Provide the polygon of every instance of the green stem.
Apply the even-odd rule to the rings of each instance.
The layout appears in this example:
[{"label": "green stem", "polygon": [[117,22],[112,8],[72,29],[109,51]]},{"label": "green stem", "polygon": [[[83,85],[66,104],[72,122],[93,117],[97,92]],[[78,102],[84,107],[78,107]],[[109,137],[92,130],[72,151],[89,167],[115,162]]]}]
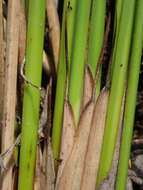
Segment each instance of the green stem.
[{"label": "green stem", "polygon": [[[65,52],[65,14],[67,7],[68,0],[65,0],[64,3],[64,7],[62,25],[61,44],[60,51],[59,66],[58,70],[58,74],[56,90],[56,95],[54,111],[53,125],[52,138],[53,154],[55,161],[56,166],[58,164],[57,160],[59,156],[60,142],[61,133],[62,125],[63,113],[63,109],[65,93],[65,87],[66,75],[66,71]],[[68,13],[68,19],[67,17],[68,24],[67,28],[68,32],[68,38],[69,66],[70,66],[71,53],[73,38],[74,22],[76,7],[76,0],[71,0],[70,3],[71,8],[69,8]]]},{"label": "green stem", "polygon": [[[115,59],[113,76],[111,82],[111,87],[109,101],[107,114],[105,130],[103,144],[99,168],[97,185],[98,188],[103,179],[107,177],[110,169],[111,167],[114,151],[116,141],[117,131],[119,123],[121,107],[124,90],[125,83],[127,70],[129,55],[131,38],[133,21],[134,12],[135,4],[135,0],[125,0],[122,7],[121,18],[119,26],[119,32],[117,40],[117,48],[115,48],[116,52],[115,55]],[[125,29],[126,27],[126,31],[125,33]]]},{"label": "green stem", "polygon": [[137,91],[139,78],[139,74],[142,51],[143,35],[143,2],[142,0],[138,0],[137,2],[136,0],[136,14],[134,22],[133,41],[131,54],[131,58],[129,68],[128,86],[127,88],[126,101],[124,117],[122,139],[120,153],[120,157],[118,171],[116,187],[116,190],[125,190],[126,188],[126,183],[128,172],[128,165],[130,154],[131,143],[133,130],[135,113],[136,103]]},{"label": "green stem", "polygon": [[93,78],[95,77],[95,73],[98,61],[100,54],[101,49],[102,47],[104,36],[105,19],[105,15],[106,1],[104,0],[94,0],[93,3],[92,8],[92,12],[90,28],[89,40],[88,49],[87,64],[88,64],[93,76]]},{"label": "green stem", "polygon": [[[37,140],[39,117],[40,95],[40,91],[29,84],[24,83],[24,97],[23,106],[22,129],[21,143],[20,158],[20,168],[18,190],[32,190],[33,188],[34,171],[35,165],[36,154]],[[26,64],[25,66],[26,76],[29,81],[38,86],[42,85],[41,84],[42,64],[43,41],[44,37],[45,15],[45,0],[35,0],[34,2],[31,0],[29,2],[29,6],[28,29],[27,41],[26,58]]]},{"label": "green stem", "polygon": [[83,82],[84,68],[85,56],[86,52],[86,48],[88,33],[88,27],[90,11],[91,4],[91,0],[87,0],[89,1],[77,1],[76,13],[75,20],[75,28],[74,33],[72,50],[71,61],[70,77],[69,86],[69,100],[72,106],[73,111],[76,124],[77,126],[78,122],[80,113],[80,109],[82,96]]}]

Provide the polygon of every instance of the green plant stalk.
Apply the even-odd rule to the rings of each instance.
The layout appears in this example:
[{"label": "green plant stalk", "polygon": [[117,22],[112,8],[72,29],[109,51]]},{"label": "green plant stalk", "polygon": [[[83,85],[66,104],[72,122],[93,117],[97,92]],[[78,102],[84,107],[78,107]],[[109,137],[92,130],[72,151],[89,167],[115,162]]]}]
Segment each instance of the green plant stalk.
[{"label": "green plant stalk", "polygon": [[[55,165],[57,165],[57,160],[59,156],[60,142],[61,133],[63,116],[63,111],[65,92],[66,82],[66,71],[65,52],[65,14],[67,7],[68,0],[65,0],[64,3],[64,7],[62,25],[62,30],[61,39],[60,52],[59,63],[58,74],[56,90],[56,96],[54,110],[53,126],[52,137],[53,154],[55,162]],[[71,0],[70,3],[70,5],[72,9],[69,8],[68,11],[68,16],[67,21],[68,21],[67,25],[68,35],[68,40],[69,64],[70,66],[70,61],[71,53],[73,38],[74,22],[76,7],[76,0]]]},{"label": "green plant stalk", "polygon": [[138,0],[137,2],[136,0],[136,14],[134,22],[133,41],[131,54],[131,58],[129,67],[129,71],[128,84],[126,98],[125,111],[124,116],[123,129],[121,145],[118,172],[116,186],[116,190],[125,190],[126,188],[126,183],[128,172],[128,165],[130,154],[131,143],[133,130],[135,113],[136,103],[137,92],[139,77],[140,65],[142,52],[143,34],[143,11],[142,13],[143,7],[143,2],[142,0]]},{"label": "green plant stalk", "polygon": [[115,10],[114,25],[113,41],[114,45],[113,43],[114,47],[114,50],[112,60],[111,75],[112,78],[112,75],[114,71],[113,72],[114,68],[115,56],[117,45],[117,43],[118,33],[120,20],[122,7],[123,1],[124,0],[118,0],[116,1]]},{"label": "green plant stalk", "polygon": [[88,27],[90,11],[91,4],[91,0],[87,0],[89,1],[77,1],[76,13],[75,18],[75,26],[73,40],[72,52],[71,59],[70,77],[69,86],[69,100],[72,106],[73,111],[76,125],[78,124],[79,117],[80,113],[80,109],[82,96],[83,84],[84,68],[85,56],[86,52],[86,48],[88,33]]},{"label": "green plant stalk", "polygon": [[93,0],[92,11],[91,21],[90,28],[89,39],[88,50],[87,63],[89,66],[91,73],[92,71],[93,78],[95,77],[95,73],[97,65],[101,50],[103,42],[104,36],[105,19],[105,15],[106,1],[104,0]]},{"label": "green plant stalk", "polygon": [[[40,93],[39,89],[34,87],[29,84],[25,83],[24,86],[24,99],[23,104],[22,127],[21,145],[20,156],[20,164],[19,177],[18,190],[32,190],[33,188],[34,170],[35,166],[36,154],[37,140],[39,120]],[[44,36],[45,18],[45,0],[40,0],[42,1],[36,0],[34,2],[31,0],[29,1],[29,5],[28,29],[27,42],[26,57],[25,74],[28,80],[37,86],[41,86],[42,63],[43,43]]]},{"label": "green plant stalk", "polygon": [[[98,174],[97,186],[98,188],[103,179],[107,177],[112,164],[112,162],[114,151],[116,141],[117,131],[119,123],[120,115],[122,100],[124,92],[125,81],[126,79],[127,70],[129,55],[131,39],[133,20],[135,4],[135,0],[125,0],[123,4],[120,23],[119,28],[119,33],[117,41],[117,46],[116,50],[113,76],[111,82],[111,87],[109,101],[107,114],[105,130],[103,143],[101,156],[99,169]],[[125,33],[125,29],[126,27],[126,31]]]},{"label": "green plant stalk", "polygon": [[[96,71],[97,65],[102,47],[104,36],[105,18],[106,1],[104,0],[94,0],[92,4],[92,11],[90,27],[89,42],[88,46],[88,50],[87,63],[89,67],[92,74],[93,78],[95,77],[95,73]],[[96,99],[98,96],[100,91],[101,77],[101,73],[100,71],[99,79],[97,84],[96,93]]]}]

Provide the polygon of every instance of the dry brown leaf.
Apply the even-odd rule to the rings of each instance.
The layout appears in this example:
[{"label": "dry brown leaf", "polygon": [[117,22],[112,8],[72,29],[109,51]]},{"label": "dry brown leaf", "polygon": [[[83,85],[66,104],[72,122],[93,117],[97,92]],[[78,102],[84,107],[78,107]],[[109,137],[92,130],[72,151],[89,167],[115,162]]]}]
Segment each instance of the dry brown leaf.
[{"label": "dry brown leaf", "polygon": [[88,146],[85,161],[85,165],[83,173],[82,181],[81,186],[81,190],[89,189],[91,190],[95,190],[97,175],[99,164],[101,151],[102,149],[102,143],[104,134],[104,130],[106,118],[107,109],[108,105],[109,89],[105,88],[101,91],[101,92],[97,100],[95,108],[93,113],[93,117],[91,125],[90,136],[89,134]]},{"label": "dry brown leaf", "polygon": [[34,190],[40,190],[40,181],[41,179],[40,180],[41,175],[41,171],[40,160],[40,156],[41,152],[40,154],[41,149],[40,151],[40,145],[37,146],[36,162],[35,172],[34,181]]},{"label": "dry brown leaf", "polygon": [[[17,0],[13,1],[8,1],[8,11],[7,32],[7,39],[6,60],[5,79],[4,106],[4,114],[2,132],[2,142],[1,151],[4,152],[13,144],[14,138],[14,133],[15,113],[16,92],[17,68],[18,48],[18,44],[19,24],[19,2],[20,1]],[[12,176],[12,171],[13,161],[14,161],[12,153],[9,153],[4,159],[4,164],[7,168],[7,170],[3,171],[0,179],[1,185],[0,189],[3,190],[12,190],[12,183],[13,185]]]},{"label": "dry brown leaf", "polygon": [[[19,67],[21,67],[21,65],[23,61],[25,55],[26,47],[26,20],[24,10],[23,3],[24,2],[20,1],[20,5],[19,18]],[[18,69],[20,70],[20,68]]]},{"label": "dry brown leaf", "polygon": [[53,51],[53,52],[55,67],[56,72],[57,72],[58,64],[59,55],[60,39],[60,27],[58,15],[56,6],[56,2],[53,0],[46,0],[47,15],[49,27],[49,35]]},{"label": "dry brown leaf", "polygon": [[77,132],[74,140],[74,144],[71,152],[63,170],[61,178],[57,186],[57,190],[79,190],[80,188],[81,181],[84,164],[84,160],[87,147],[89,133],[90,131],[91,122],[94,106],[94,104],[91,100],[87,105],[83,111],[81,115]]},{"label": "dry brown leaf", "polygon": [[75,134],[75,123],[74,116],[71,105],[70,105],[69,101],[65,100],[64,105],[63,123],[63,125],[61,138],[61,142],[60,157],[61,162],[58,168],[58,173],[56,182],[56,186],[58,184],[62,174],[62,172],[64,168],[66,162],[70,154],[73,147]]},{"label": "dry brown leaf", "polygon": [[[3,30],[3,16],[2,5],[2,1],[0,1],[0,27],[1,25],[0,30],[0,131],[2,127],[1,124],[3,112],[4,95],[4,79],[5,81],[4,74],[5,67],[4,62],[4,42],[3,37],[4,39]],[[1,135],[1,130],[0,133]]]},{"label": "dry brown leaf", "polygon": [[48,145],[46,157],[46,172],[45,170],[46,178],[46,184],[45,189],[42,190],[54,190],[55,188],[55,176],[54,165],[54,161],[53,156],[52,147],[50,139],[48,139]]},{"label": "dry brown leaf", "polygon": [[94,85],[94,81],[92,75],[92,74],[87,64],[85,66],[84,84],[83,96],[82,105],[83,109],[87,103],[88,103],[92,96],[93,92]]}]

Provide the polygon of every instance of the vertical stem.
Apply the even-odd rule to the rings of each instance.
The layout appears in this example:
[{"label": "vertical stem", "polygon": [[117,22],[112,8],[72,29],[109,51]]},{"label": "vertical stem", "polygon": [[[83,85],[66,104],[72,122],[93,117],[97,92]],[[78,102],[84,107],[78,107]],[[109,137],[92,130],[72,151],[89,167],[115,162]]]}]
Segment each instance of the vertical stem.
[{"label": "vertical stem", "polygon": [[142,13],[143,7],[143,2],[142,0],[138,0],[137,2],[136,0],[136,13],[134,23],[133,40],[129,70],[128,85],[127,90],[126,101],[124,117],[123,130],[121,146],[120,155],[120,156],[117,179],[116,190],[118,190],[122,189],[122,190],[126,189],[126,181],[128,173],[128,160],[129,162],[131,143],[133,130],[135,113],[136,103],[137,92],[139,76],[140,65],[142,52],[143,34],[143,11]]},{"label": "vertical stem", "polygon": [[[33,190],[33,183],[35,163],[36,155],[37,139],[38,129],[39,117],[40,95],[40,91],[29,84],[25,83],[24,86],[24,95],[23,106],[22,129],[21,143],[20,158],[20,164],[19,179],[18,190]],[[34,2],[31,0],[29,2],[29,6],[28,29],[27,37],[26,60],[26,64],[25,68],[26,74],[25,74],[28,80],[39,87],[41,85],[42,63],[43,41],[44,37],[45,17],[45,0],[35,0]]]},{"label": "vertical stem", "polygon": [[[63,109],[65,93],[66,81],[66,71],[65,52],[65,14],[67,7],[68,0],[65,0],[64,3],[64,7],[62,25],[61,43],[60,46],[60,55],[59,59],[58,74],[56,90],[56,95],[54,111],[53,127],[52,136],[53,155],[55,160],[55,164],[57,165],[57,160],[59,155],[60,141],[62,125],[63,113]],[[71,0],[70,3],[70,7],[72,7],[68,9],[68,19],[67,17],[68,22],[67,26],[68,34],[68,41],[69,59],[69,65],[70,63],[71,51],[73,39],[74,21],[76,9],[76,0]]]},{"label": "vertical stem", "polygon": [[[120,115],[122,100],[124,92],[124,89],[127,71],[128,62],[130,49],[131,38],[133,21],[135,4],[135,0],[127,0],[125,1],[124,1],[121,14],[121,18],[119,27],[119,31],[117,41],[117,48],[114,49],[116,50],[115,57],[114,70],[111,82],[111,87],[109,101],[107,114],[105,130],[103,143],[99,169],[98,173],[98,177],[97,186],[99,187],[100,184],[104,178],[108,176],[109,171],[111,167],[114,151],[116,141],[117,131],[119,123]],[[125,29],[126,27],[126,31],[125,33]],[[106,163],[105,161],[106,158]]]},{"label": "vertical stem", "polygon": [[[1,151],[3,152],[7,150],[13,143],[14,139],[14,133],[15,115],[16,95],[16,90],[17,70],[18,46],[19,21],[19,0],[14,0],[16,1],[8,1],[8,16],[7,27],[7,31],[6,38],[7,36],[6,46],[7,44],[6,51],[6,60],[5,73],[4,102],[4,106],[2,111],[3,113],[2,131],[1,147]],[[4,163],[7,169],[2,172],[0,181],[1,185],[0,189],[3,190],[12,190],[12,186],[13,182],[12,177],[13,161],[14,161],[12,153],[9,154],[9,155],[4,158]]]},{"label": "vertical stem", "polygon": [[88,49],[87,64],[88,64],[93,76],[93,78],[95,77],[95,73],[97,65],[99,59],[100,53],[102,47],[104,36],[105,17],[106,1],[104,0],[93,0],[92,11],[91,21],[90,28],[89,40]]},{"label": "vertical stem", "polygon": [[75,20],[75,28],[74,33],[72,50],[71,61],[70,77],[69,86],[69,100],[72,106],[72,107],[74,114],[76,125],[78,124],[79,117],[80,113],[80,109],[82,96],[84,71],[84,64],[85,60],[86,48],[88,33],[88,27],[90,12],[91,4],[91,0],[87,0],[89,1],[77,1],[76,13]]},{"label": "vertical stem", "polygon": [[[0,133],[1,134],[2,122],[3,112],[4,95],[4,70],[5,72],[4,65],[4,41],[3,36],[4,38],[3,33],[3,15],[2,4],[2,0],[0,2],[0,27],[1,25],[0,30],[0,98],[1,96],[0,101]],[[1,139],[1,135],[0,134],[0,140]]]}]

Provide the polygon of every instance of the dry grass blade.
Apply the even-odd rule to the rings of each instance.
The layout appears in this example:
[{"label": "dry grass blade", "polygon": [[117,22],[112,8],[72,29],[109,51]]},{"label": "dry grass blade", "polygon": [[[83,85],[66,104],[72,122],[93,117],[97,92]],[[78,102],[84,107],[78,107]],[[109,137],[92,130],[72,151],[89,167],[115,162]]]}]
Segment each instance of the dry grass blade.
[{"label": "dry grass blade", "polygon": [[55,176],[54,165],[54,161],[53,156],[52,147],[50,139],[48,139],[48,144],[47,142],[48,146],[46,156],[46,161],[45,159],[46,163],[46,188],[43,190],[54,190],[55,188]]},{"label": "dry grass blade", "polygon": [[34,188],[34,190],[40,190],[40,181],[41,179],[40,180],[41,174],[41,168],[40,161],[41,153],[42,155],[40,148],[41,150],[40,145],[38,145],[37,148],[36,162],[35,173]]},{"label": "dry grass blade", "polygon": [[85,66],[84,82],[84,84],[83,97],[82,104],[82,108],[84,108],[87,103],[88,103],[92,96],[93,92],[94,85],[94,81],[92,75],[92,74],[87,64]]},{"label": "dry grass blade", "polygon": [[25,16],[24,9],[22,1],[20,1],[19,5],[20,3],[19,18],[19,68],[20,66],[19,71],[20,69],[25,55],[26,47],[26,20]]},{"label": "dry grass blade", "polygon": [[46,3],[47,11],[47,15],[49,27],[49,35],[52,47],[54,59],[55,67],[56,72],[57,72],[58,66],[59,51],[60,43],[60,27],[58,15],[55,1],[53,0],[47,0]]},{"label": "dry grass blade", "polygon": [[[2,1],[0,1],[0,27],[1,25],[0,30],[0,131],[2,126],[2,123],[1,125],[3,111],[3,107],[4,95],[4,69],[5,71],[4,64],[4,43],[3,36],[4,38],[3,33],[3,16],[2,5]],[[1,130],[0,133],[1,135]]]},{"label": "dry grass blade", "polygon": [[[3,152],[7,150],[13,143],[14,137],[14,132],[15,112],[16,93],[16,89],[17,69],[18,47],[18,43],[19,25],[19,2],[20,1],[17,0],[13,1],[9,1],[8,4],[8,12],[7,33],[7,39],[6,60],[6,64],[5,83],[4,104],[4,115],[2,131],[2,144],[1,151]],[[11,190],[12,188],[12,163],[13,159],[12,154],[11,152],[7,157],[4,158],[4,163],[7,168],[8,169],[2,172],[0,183],[1,181],[1,190]]]},{"label": "dry grass blade", "polygon": [[58,169],[58,173],[56,183],[58,185],[60,179],[66,162],[70,154],[73,147],[74,142],[75,130],[75,124],[74,117],[71,105],[70,105],[69,101],[66,100],[64,103],[64,109],[63,122],[63,126],[61,138],[61,142],[60,157],[61,162]]},{"label": "dry grass blade", "polygon": [[101,151],[102,147],[102,143],[104,134],[104,129],[105,125],[106,115],[108,105],[109,89],[105,88],[101,91],[101,92],[97,100],[93,114],[90,133],[88,143],[87,151],[85,161],[85,165],[83,173],[82,181],[81,186],[81,190],[89,189],[91,190],[95,190],[97,175],[99,164]]},{"label": "dry grass blade", "polygon": [[85,108],[82,113],[80,119],[78,129],[75,136],[74,143],[72,150],[67,161],[63,170],[61,178],[57,186],[57,190],[64,190],[62,189],[71,190],[79,190],[80,188],[81,181],[84,164],[84,159],[87,147],[88,137],[89,135],[91,122],[93,110],[94,108],[94,103],[91,101],[90,101]]}]

